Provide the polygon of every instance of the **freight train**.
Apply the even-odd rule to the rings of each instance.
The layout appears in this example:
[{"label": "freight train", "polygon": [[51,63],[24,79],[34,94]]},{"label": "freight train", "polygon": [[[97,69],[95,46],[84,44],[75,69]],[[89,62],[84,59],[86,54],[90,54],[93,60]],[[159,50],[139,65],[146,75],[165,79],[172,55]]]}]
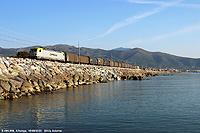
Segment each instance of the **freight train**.
[{"label": "freight train", "polygon": [[57,61],[59,61],[67,63],[72,63],[79,64],[77,63],[85,64],[96,65],[103,66],[118,67],[127,68],[131,68],[135,69],[135,65],[128,64],[126,63],[116,62],[111,60],[107,60],[94,57],[87,56],[81,55],[80,54],[80,59],[78,54],[77,54],[65,52],[60,52],[51,50],[47,50],[41,47],[38,47],[34,48],[30,48],[30,49],[29,53],[31,58],[42,59]]}]

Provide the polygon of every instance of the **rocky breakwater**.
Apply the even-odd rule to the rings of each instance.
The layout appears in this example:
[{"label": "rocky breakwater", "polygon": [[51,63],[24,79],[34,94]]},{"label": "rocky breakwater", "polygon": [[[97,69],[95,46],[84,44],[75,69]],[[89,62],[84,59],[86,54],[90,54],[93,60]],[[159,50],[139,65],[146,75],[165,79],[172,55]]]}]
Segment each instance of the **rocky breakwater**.
[{"label": "rocky breakwater", "polygon": [[148,72],[144,71],[125,68],[121,68],[101,66],[86,65],[82,64],[81,65],[77,64],[63,63],[58,62],[46,61],[31,59],[14,58],[4,57],[0,57],[0,99],[13,99],[18,98],[22,96],[28,96],[38,94],[42,92],[49,92],[64,88],[74,87],[75,88],[81,85],[95,84],[100,82],[101,83],[106,83],[110,81],[117,80],[142,80],[144,76],[150,75],[154,76]]}]

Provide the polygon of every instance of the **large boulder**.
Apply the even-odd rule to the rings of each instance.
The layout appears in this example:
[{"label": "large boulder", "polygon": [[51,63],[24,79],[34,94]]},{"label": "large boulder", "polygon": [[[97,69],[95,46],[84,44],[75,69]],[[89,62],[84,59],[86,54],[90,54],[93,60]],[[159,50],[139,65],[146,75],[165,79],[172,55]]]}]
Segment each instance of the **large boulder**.
[{"label": "large boulder", "polygon": [[21,89],[20,87],[21,91],[22,92],[26,92],[24,93],[33,92],[34,91],[31,83],[25,80],[23,83]]},{"label": "large boulder", "polygon": [[11,63],[7,60],[5,60],[3,61],[6,67],[9,68],[10,64]]},{"label": "large boulder", "polygon": [[13,87],[18,88],[20,88],[23,82],[24,81],[12,80],[14,79],[9,79],[9,81]]},{"label": "large boulder", "polygon": [[83,80],[86,82],[89,81],[89,77],[88,74],[84,74],[83,76]]},{"label": "large boulder", "polygon": [[13,65],[12,69],[22,73],[25,73],[23,68],[21,66],[17,65]]},{"label": "large boulder", "polygon": [[39,93],[41,92],[40,88],[38,84],[38,82],[34,81],[32,81],[32,85],[33,85],[34,92]]},{"label": "large boulder", "polygon": [[100,76],[94,76],[94,81],[98,83],[100,78]]},{"label": "large boulder", "polygon": [[4,100],[5,99],[0,93],[0,100]]},{"label": "large boulder", "polygon": [[38,80],[38,86],[42,89],[43,89],[45,85],[44,85],[42,80]]},{"label": "large boulder", "polygon": [[79,84],[80,85],[84,84],[83,79],[84,79],[82,75],[79,75],[78,85]]},{"label": "large boulder", "polygon": [[4,91],[5,92],[9,92],[11,87],[9,82],[6,80],[0,80],[0,85]]},{"label": "large boulder", "polygon": [[8,75],[9,73],[9,72],[6,66],[2,63],[0,63],[1,74],[3,74]]},{"label": "large boulder", "polygon": [[63,80],[64,76],[62,75],[54,75],[52,79],[51,77],[51,82],[53,82],[57,83]]},{"label": "large boulder", "polygon": [[0,85],[0,94],[4,91],[2,87]]},{"label": "large boulder", "polygon": [[27,78],[27,75],[24,74],[19,72],[17,77],[21,78],[23,80],[27,80],[28,76]]},{"label": "large boulder", "polygon": [[8,80],[8,77],[5,75],[0,75],[0,80]]},{"label": "large boulder", "polygon": [[108,83],[108,79],[107,81],[106,77],[100,77],[99,80],[99,82],[104,83]]},{"label": "large boulder", "polygon": [[74,83],[72,79],[69,79],[67,82],[67,87],[70,88],[74,86]]},{"label": "large boulder", "polygon": [[0,70],[0,75],[4,74],[3,73],[1,67]]},{"label": "large boulder", "polygon": [[29,79],[33,82],[37,82],[40,78],[40,76],[34,74],[30,74],[32,75],[29,75]]},{"label": "large boulder", "polygon": [[64,83],[59,83],[57,87],[56,86],[57,91],[59,89],[67,88],[67,85]]},{"label": "large boulder", "polygon": [[18,76],[18,71],[14,70],[13,69],[9,67],[8,69],[9,73],[13,76]]},{"label": "large boulder", "polygon": [[35,92],[34,90],[35,93],[40,93],[41,91],[39,86],[35,86],[34,88]]},{"label": "large boulder", "polygon": [[19,97],[14,93],[8,93],[6,97],[6,99],[15,99]]},{"label": "large boulder", "polygon": [[79,81],[79,75],[77,74],[76,73],[73,77],[73,79],[74,85],[78,85],[79,83],[78,79]]},{"label": "large boulder", "polygon": [[44,91],[47,92],[54,90],[53,89],[51,85],[48,84],[44,87]]}]

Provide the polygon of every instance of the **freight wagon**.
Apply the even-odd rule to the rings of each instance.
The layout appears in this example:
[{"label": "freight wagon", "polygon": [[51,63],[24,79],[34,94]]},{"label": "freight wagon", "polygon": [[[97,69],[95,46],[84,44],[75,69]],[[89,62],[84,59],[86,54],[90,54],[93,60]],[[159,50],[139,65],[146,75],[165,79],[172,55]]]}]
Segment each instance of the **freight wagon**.
[{"label": "freight wagon", "polygon": [[124,66],[124,68],[128,68],[128,64],[125,63]]},{"label": "freight wagon", "polygon": [[133,65],[129,64],[129,68],[132,68]]},{"label": "freight wagon", "polygon": [[121,63],[121,67],[124,68],[125,68],[125,63]]},{"label": "freight wagon", "polygon": [[114,63],[114,67],[119,67],[119,63],[117,62],[112,62]]},{"label": "freight wagon", "polygon": [[98,65],[98,59],[94,57],[89,57],[89,64],[94,65]]},{"label": "freight wagon", "polygon": [[110,65],[108,66],[114,67],[114,61],[110,60],[108,61],[110,61]]},{"label": "freight wagon", "polygon": [[104,62],[104,60],[99,58],[97,58],[98,60],[98,65],[103,66]]},{"label": "freight wagon", "polygon": [[131,66],[133,67],[131,68],[136,69],[136,66],[134,65]]},{"label": "freight wagon", "polygon": [[118,67],[122,67],[122,62],[121,64],[120,62]]},{"label": "freight wagon", "polygon": [[89,57],[88,56],[80,55],[80,63],[83,64],[89,64]]},{"label": "freight wagon", "polygon": [[66,62],[73,63],[79,63],[79,58],[77,54],[71,53],[66,52],[65,54]]},{"label": "freight wagon", "polygon": [[111,60],[104,60],[104,61],[103,65],[106,66],[114,67],[114,62]]},{"label": "freight wagon", "polygon": [[108,60],[103,60],[103,66],[110,66],[110,61]]}]

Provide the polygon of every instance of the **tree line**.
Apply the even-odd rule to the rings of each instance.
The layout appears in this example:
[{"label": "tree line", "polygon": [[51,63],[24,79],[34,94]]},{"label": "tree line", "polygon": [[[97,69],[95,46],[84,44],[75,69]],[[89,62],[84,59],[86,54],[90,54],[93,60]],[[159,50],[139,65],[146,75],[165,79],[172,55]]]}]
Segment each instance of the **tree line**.
[{"label": "tree line", "polygon": [[29,57],[29,52],[25,51],[20,51],[15,55],[13,55],[9,57],[22,58],[29,58],[30,56]]}]

